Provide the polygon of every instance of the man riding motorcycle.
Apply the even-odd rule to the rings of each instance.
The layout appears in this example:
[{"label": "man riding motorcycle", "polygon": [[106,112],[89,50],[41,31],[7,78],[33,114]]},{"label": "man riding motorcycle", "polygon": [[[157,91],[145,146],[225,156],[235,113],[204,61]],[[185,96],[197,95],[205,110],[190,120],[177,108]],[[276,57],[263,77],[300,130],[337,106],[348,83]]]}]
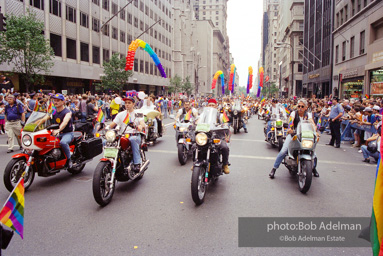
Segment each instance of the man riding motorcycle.
[{"label": "man riding motorcycle", "polygon": [[[67,164],[66,164],[69,169],[72,168],[73,164],[71,160],[70,148],[69,145],[71,141],[72,141],[74,137],[73,128],[72,114],[70,110],[65,107],[65,99],[63,95],[59,93],[51,96],[54,105],[56,109],[56,113],[52,114],[52,124],[59,124],[59,129],[52,131],[52,135],[55,136],[59,135],[60,142],[60,146],[61,146],[67,158]],[[47,116],[37,122],[37,126],[42,124],[49,119],[50,115],[45,115]]]},{"label": "man riding motorcycle", "polygon": [[[277,115],[279,114],[281,116],[285,116],[286,114],[285,110],[282,108],[280,104],[278,104],[278,100],[273,98],[271,107],[269,111],[271,116],[273,115]],[[269,133],[271,129],[272,123],[272,121],[268,121],[267,125],[266,134],[268,136],[270,136]],[[265,141],[268,141],[268,137],[266,137]]]},{"label": "man riding motorcycle", "polygon": [[[225,174],[229,174],[230,172],[228,164],[229,164],[229,148],[227,144],[227,143],[230,139],[230,134],[229,135],[225,135],[225,140],[221,140],[220,149],[222,156],[223,171]],[[218,106],[217,101],[213,98],[209,100],[208,103],[207,107],[218,108]],[[221,123],[223,122],[222,119],[223,115],[221,114],[219,118],[219,122]],[[230,128],[229,131],[230,132]]]},{"label": "man riding motorcycle", "polygon": [[[119,125],[121,130],[127,132],[133,129],[130,126],[126,127],[128,125],[123,121],[129,118],[129,123],[135,123],[137,131],[141,132],[145,126],[143,118],[138,117],[134,109],[134,105],[135,101],[133,97],[128,97],[123,99],[125,103],[126,110],[119,113],[117,115],[113,121],[109,126],[110,130]],[[138,132],[137,134],[132,134],[129,138],[132,147],[133,157],[134,170],[137,172],[140,170],[141,166],[140,146],[141,140],[141,136]]]},{"label": "man riding motorcycle", "polygon": [[[307,109],[308,105],[306,100],[302,99],[301,98],[298,102],[298,110],[295,111],[291,113],[290,117],[293,121],[293,129],[290,127],[287,132],[288,134],[282,148],[277,156],[274,166],[271,171],[269,175],[270,178],[273,179],[275,175],[276,170],[277,170],[288,152],[289,143],[292,141],[293,134],[298,125],[301,120],[307,120],[311,122],[314,128],[314,130],[317,134],[317,137],[320,137],[317,131],[316,126],[312,118],[312,113],[308,112],[307,113]],[[319,177],[319,174],[316,169],[317,163],[317,158],[315,157],[313,173],[315,177]]]},{"label": "man riding motorcycle", "polygon": [[[192,114],[195,119],[197,119],[198,115],[198,111],[195,108],[191,107],[191,104],[189,100],[185,100],[184,103],[184,107],[180,109],[179,110],[177,113],[175,120],[176,120],[178,120],[181,115],[186,115],[190,110],[190,109],[192,110]],[[175,121],[174,125],[177,122]]]}]

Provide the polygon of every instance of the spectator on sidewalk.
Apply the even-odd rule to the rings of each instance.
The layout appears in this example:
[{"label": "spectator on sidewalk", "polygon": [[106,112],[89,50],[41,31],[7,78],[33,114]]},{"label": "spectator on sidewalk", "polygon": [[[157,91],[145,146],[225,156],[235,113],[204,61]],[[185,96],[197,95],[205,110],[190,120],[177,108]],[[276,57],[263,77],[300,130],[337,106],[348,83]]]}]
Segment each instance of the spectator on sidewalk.
[{"label": "spectator on sidewalk", "polygon": [[21,131],[22,127],[21,125],[21,121],[24,122],[25,120],[25,115],[24,110],[22,105],[18,103],[16,103],[15,96],[10,94],[7,98],[8,104],[5,108],[5,131],[7,132],[8,138],[8,149],[7,153],[9,153],[13,152],[14,142],[14,137],[16,136],[17,141],[19,145],[20,149],[22,149],[21,144]]}]

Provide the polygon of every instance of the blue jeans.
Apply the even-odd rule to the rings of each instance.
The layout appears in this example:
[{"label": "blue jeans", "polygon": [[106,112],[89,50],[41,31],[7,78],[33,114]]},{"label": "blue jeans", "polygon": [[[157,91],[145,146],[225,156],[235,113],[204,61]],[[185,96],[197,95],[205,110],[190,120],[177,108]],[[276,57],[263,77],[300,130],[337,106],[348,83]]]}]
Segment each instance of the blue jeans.
[{"label": "blue jeans", "polygon": [[68,160],[69,160],[71,155],[70,154],[70,150],[69,143],[73,140],[74,136],[74,134],[73,132],[69,132],[67,133],[63,133],[59,135],[60,142],[60,146],[61,146]]},{"label": "blue jeans", "polygon": [[361,148],[363,155],[365,159],[369,159],[370,155],[371,156],[377,161],[378,161],[380,153],[379,151],[375,152],[376,153],[371,153],[371,152],[367,150],[367,146],[366,145],[362,145]]},{"label": "blue jeans", "polygon": [[168,110],[165,106],[164,110],[163,115],[164,113],[164,118],[167,118]]},{"label": "blue jeans", "polygon": [[244,129],[247,129],[246,125],[244,121],[244,119],[241,119],[242,124]]},{"label": "blue jeans", "polygon": [[86,120],[87,113],[86,112],[82,112],[82,116],[81,121],[83,122],[87,121]]},{"label": "blue jeans", "polygon": [[271,128],[271,121],[268,121],[266,131],[266,135],[268,139],[270,136],[268,133],[270,132]]},{"label": "blue jeans", "polygon": [[291,134],[288,134],[282,147],[282,148],[278,154],[276,160],[274,164],[274,168],[277,169],[278,169],[283,160],[287,154],[288,153],[288,149],[289,143],[290,143],[292,139]]},{"label": "blue jeans", "polygon": [[142,163],[141,158],[140,152],[141,136],[139,135],[137,136],[131,136],[129,139],[129,140],[131,143],[133,154],[133,163],[136,164],[140,164]]}]

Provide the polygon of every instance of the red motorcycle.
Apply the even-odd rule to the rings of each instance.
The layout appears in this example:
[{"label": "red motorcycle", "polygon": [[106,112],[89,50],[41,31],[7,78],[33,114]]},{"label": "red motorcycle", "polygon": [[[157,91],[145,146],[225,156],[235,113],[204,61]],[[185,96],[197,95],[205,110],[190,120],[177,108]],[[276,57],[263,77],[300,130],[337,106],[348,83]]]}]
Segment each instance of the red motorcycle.
[{"label": "red motorcycle", "polygon": [[23,149],[22,153],[14,155],[6,167],[4,173],[4,183],[6,188],[11,192],[24,171],[24,185],[26,190],[30,187],[34,179],[35,173],[42,177],[47,177],[52,176],[65,169],[72,174],[79,174],[84,168],[86,163],[90,161],[96,156],[102,153],[103,147],[101,138],[91,138],[84,141],[82,132],[74,132],[74,138],[70,144],[71,157],[73,164],[72,168],[67,168],[67,158],[63,150],[60,145],[60,140],[56,137],[52,135],[52,131],[59,128],[59,124],[50,124],[50,120],[40,124],[40,121],[48,114],[45,112],[36,112],[31,114],[21,133],[21,137]]}]

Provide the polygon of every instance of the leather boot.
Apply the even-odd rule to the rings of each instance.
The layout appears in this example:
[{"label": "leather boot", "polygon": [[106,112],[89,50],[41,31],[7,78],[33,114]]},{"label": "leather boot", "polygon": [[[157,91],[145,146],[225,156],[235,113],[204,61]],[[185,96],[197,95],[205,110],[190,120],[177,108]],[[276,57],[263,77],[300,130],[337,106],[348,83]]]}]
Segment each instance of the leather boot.
[{"label": "leather boot", "polygon": [[276,170],[277,169],[273,168],[270,173],[269,176],[272,180],[273,179],[275,175]]}]

